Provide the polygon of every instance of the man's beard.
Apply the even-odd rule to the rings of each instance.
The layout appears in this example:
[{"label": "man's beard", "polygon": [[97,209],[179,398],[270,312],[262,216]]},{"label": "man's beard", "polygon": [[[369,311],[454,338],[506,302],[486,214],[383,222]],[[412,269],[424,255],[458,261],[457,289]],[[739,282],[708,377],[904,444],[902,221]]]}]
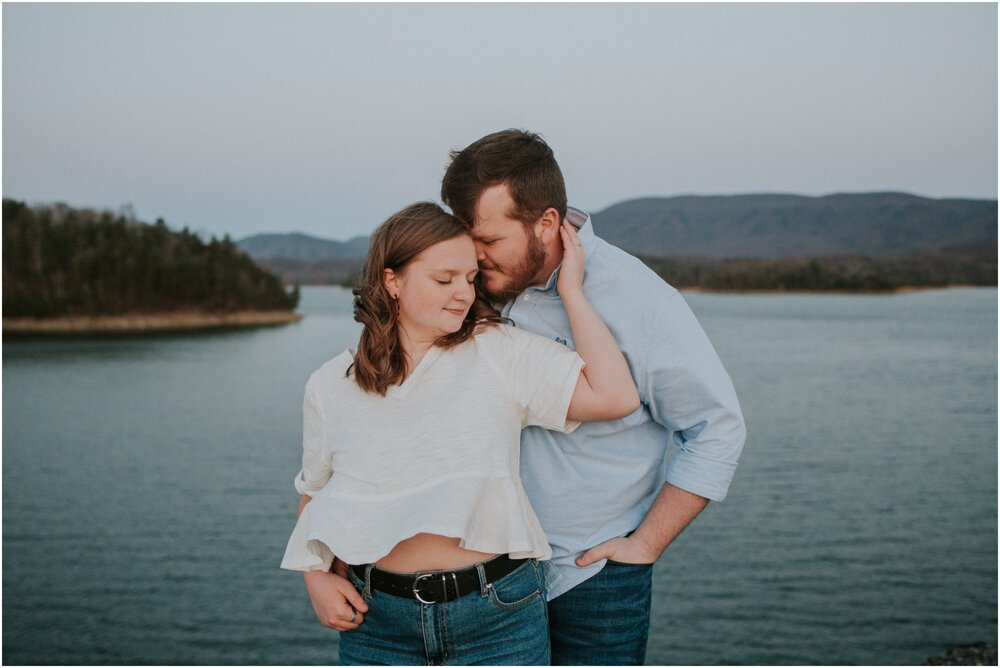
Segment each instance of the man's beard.
[{"label": "man's beard", "polygon": [[520,265],[504,272],[499,275],[507,279],[503,287],[493,290],[487,287],[485,280],[482,285],[483,291],[489,300],[496,304],[502,304],[513,299],[525,289],[532,284],[545,263],[545,252],[542,244],[534,235],[529,235],[526,255]]}]

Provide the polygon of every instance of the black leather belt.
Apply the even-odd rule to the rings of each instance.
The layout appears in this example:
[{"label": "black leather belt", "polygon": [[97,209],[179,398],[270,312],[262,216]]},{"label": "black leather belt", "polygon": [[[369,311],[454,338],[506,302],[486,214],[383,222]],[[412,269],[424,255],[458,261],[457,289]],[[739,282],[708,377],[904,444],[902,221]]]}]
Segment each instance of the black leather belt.
[{"label": "black leather belt", "polygon": [[[399,597],[414,599],[422,603],[429,604],[451,601],[476,591],[480,591],[480,581],[476,566],[453,571],[438,571],[414,573],[398,573],[372,567],[370,577],[370,585],[373,589]],[[512,572],[524,563],[526,559],[512,559],[507,555],[501,555],[482,563],[488,585]],[[364,581],[367,565],[352,565],[351,569],[358,578]]]}]

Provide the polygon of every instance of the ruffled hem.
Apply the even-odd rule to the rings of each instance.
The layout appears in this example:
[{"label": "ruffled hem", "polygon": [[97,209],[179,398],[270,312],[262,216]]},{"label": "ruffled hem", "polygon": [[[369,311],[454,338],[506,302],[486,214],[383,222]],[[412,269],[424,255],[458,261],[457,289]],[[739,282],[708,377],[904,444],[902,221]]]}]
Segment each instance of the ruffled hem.
[{"label": "ruffled hem", "polygon": [[465,474],[461,477],[449,477],[438,484],[390,498],[381,496],[376,499],[356,496],[337,496],[335,491],[325,490],[310,501],[300,516],[286,548],[281,567],[290,570],[329,570],[335,555],[348,564],[372,563],[388,554],[399,542],[419,533],[428,533],[459,538],[461,548],[488,553],[508,553],[515,558],[549,559],[551,552],[543,531],[519,482],[513,478],[476,477]]}]

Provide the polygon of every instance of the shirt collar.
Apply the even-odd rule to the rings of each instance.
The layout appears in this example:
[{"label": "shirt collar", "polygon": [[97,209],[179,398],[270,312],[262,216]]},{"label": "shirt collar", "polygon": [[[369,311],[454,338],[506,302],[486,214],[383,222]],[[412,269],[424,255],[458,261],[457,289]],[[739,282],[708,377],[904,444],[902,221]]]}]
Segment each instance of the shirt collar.
[{"label": "shirt collar", "polygon": [[[571,207],[567,207],[566,219],[572,224],[579,225],[578,234],[585,252],[585,256],[589,256],[594,246],[596,238],[593,227],[590,215],[582,210]],[[556,288],[561,263],[553,272],[543,287],[528,288],[539,291],[548,292],[550,291],[557,296],[558,292]]]}]

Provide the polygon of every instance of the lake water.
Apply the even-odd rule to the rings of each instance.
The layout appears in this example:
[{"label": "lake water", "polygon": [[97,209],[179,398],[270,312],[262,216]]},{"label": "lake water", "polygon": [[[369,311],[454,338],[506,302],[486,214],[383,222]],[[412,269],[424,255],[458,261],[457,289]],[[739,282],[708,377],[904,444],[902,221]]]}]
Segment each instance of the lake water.
[{"label": "lake water", "polygon": [[[948,644],[997,640],[997,290],[963,289],[886,296],[686,295],[735,381],[751,435],[727,501],[711,505],[656,563],[649,664],[911,664],[942,653]],[[330,664],[337,656],[336,634],[316,622],[299,575],[277,569],[298,502],[291,484],[300,456],[302,388],[310,372],[357,340],[349,293],[335,288],[303,289],[304,321],[281,328],[123,339],[6,341],[3,351],[3,663]]]}]

